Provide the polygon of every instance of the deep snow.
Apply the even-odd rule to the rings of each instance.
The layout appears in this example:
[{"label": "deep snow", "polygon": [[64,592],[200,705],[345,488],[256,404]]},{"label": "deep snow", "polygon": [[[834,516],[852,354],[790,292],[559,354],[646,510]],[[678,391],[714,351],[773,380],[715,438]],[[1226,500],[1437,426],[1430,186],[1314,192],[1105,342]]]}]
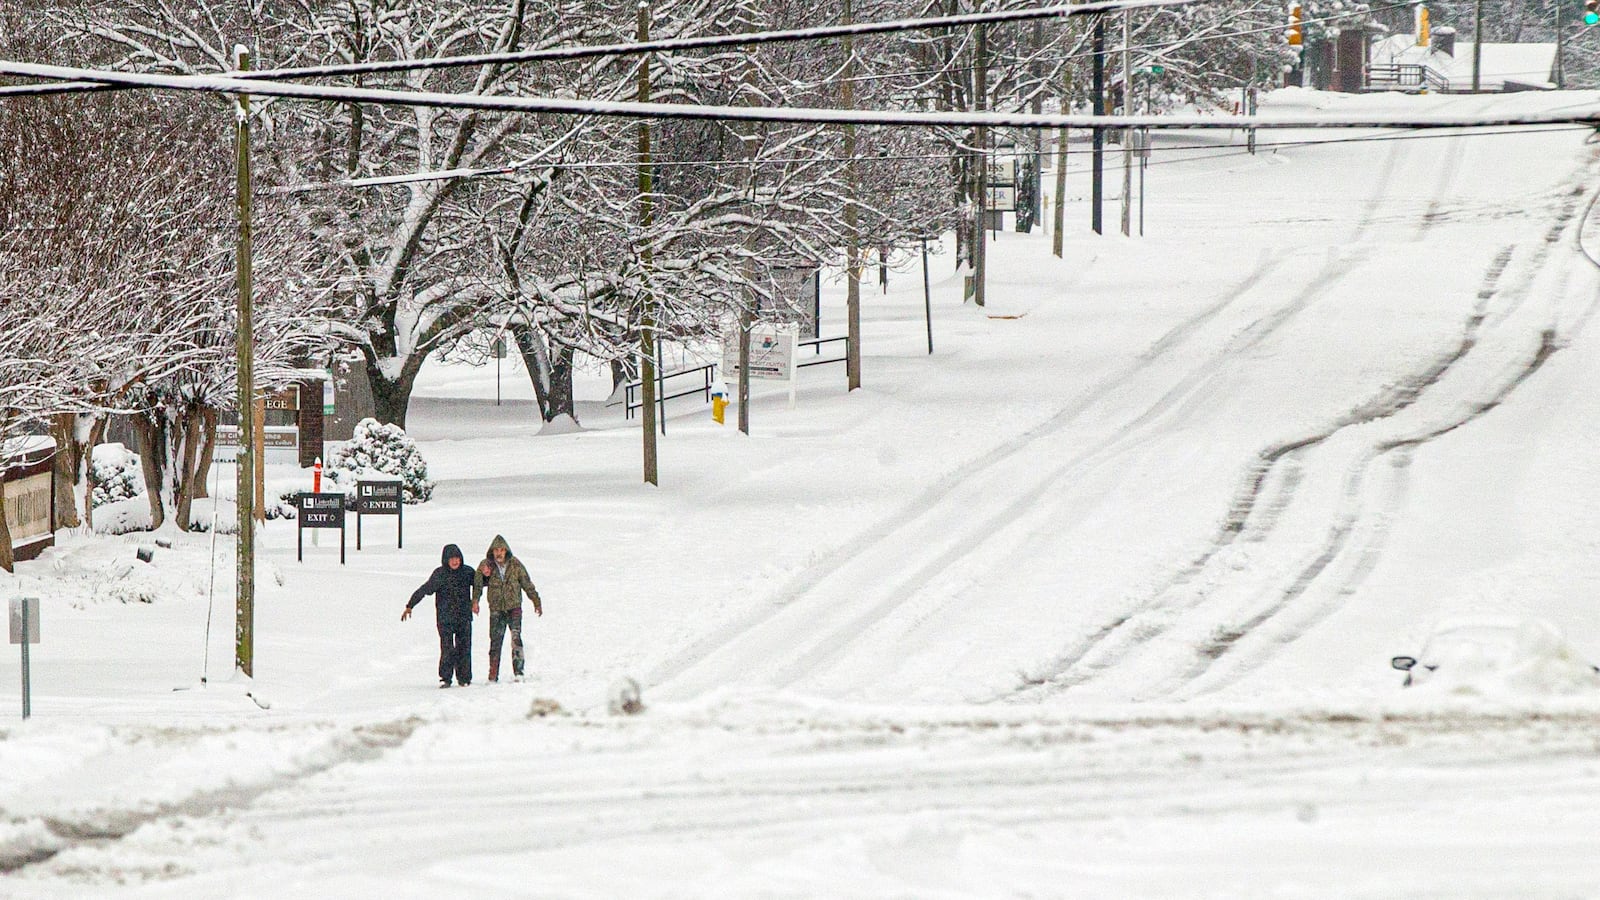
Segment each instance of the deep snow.
[{"label": "deep snow", "polygon": [[[1578,251],[1598,161],[1581,130],[1455,136],[1239,149],[1240,135],[1158,136],[1142,240],[1087,235],[1085,157],[1073,156],[1066,260],[1050,257],[1048,237],[1002,233],[992,248],[991,306],[962,306],[948,251],[933,261],[936,354],[926,355],[919,270],[897,270],[886,296],[865,283],[865,390],[846,395],[841,366],[805,369],[794,411],[780,386],[759,386],[748,440],[688,399],[672,407],[658,490],[639,485],[639,436],[586,380],[581,432],[540,435],[526,379],[510,359],[496,408],[493,369],[425,368],[410,422],[437,486],[433,501],[407,510],[405,551],[379,519],[343,568],[329,532],[296,563],[292,524],[269,523],[260,571],[255,683],[232,680],[231,552],[205,535],[180,535],[147,566],[132,555],[150,536],[77,537],[0,583],[0,594],[45,597],[31,722],[4,727],[0,748],[0,893],[45,896],[388,895],[621,896],[1576,896],[1600,894],[1600,697],[1533,677],[1506,691],[1402,691],[1388,658],[1418,651],[1441,620],[1470,613],[1553,622],[1578,656],[1600,661],[1598,528],[1596,270]],[[531,684],[436,690],[432,623],[398,615],[449,541],[478,553],[503,532],[539,583],[546,615],[527,619]],[[1342,97],[1287,90],[1267,106],[1284,114],[1544,110],[1597,100],[1593,93],[1482,97]],[[634,718],[606,714],[606,689],[624,675],[642,682],[647,711]],[[842,284],[826,291],[823,333],[839,333]],[[1327,140],[1325,132],[1264,133],[1263,144]],[[477,629],[474,665],[486,668],[487,621]]]}]

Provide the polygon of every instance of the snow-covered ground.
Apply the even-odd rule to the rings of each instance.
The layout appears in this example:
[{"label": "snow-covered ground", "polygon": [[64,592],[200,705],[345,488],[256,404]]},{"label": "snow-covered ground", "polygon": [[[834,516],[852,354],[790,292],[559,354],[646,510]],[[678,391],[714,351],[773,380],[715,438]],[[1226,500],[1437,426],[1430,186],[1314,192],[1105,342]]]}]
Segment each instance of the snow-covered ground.
[{"label": "snow-covered ground", "polygon": [[[540,436],[525,376],[509,363],[496,407],[493,369],[426,368],[409,422],[439,484],[431,503],[407,510],[404,551],[379,519],[342,567],[330,532],[296,562],[293,524],[269,523],[260,567],[254,683],[232,680],[231,548],[176,531],[148,565],[133,556],[152,536],[76,537],[0,582],[0,595],[42,595],[44,641],[34,652],[34,719],[0,728],[0,894],[13,895],[286,896],[1597,896],[1600,882],[1600,699],[1578,659],[1600,660],[1600,499],[1597,269],[1580,252],[1600,160],[1581,129],[1495,135],[1264,133],[1253,157],[1238,134],[1158,136],[1141,240],[1088,235],[1086,156],[1072,158],[1066,259],[1052,258],[1047,236],[998,235],[987,309],[961,305],[948,247],[932,268],[935,354],[926,354],[920,270],[906,267],[864,299],[866,389],[846,394],[842,366],[805,369],[795,410],[777,386],[758,386],[749,439],[713,422],[698,401],[674,401],[657,489],[640,485],[639,436],[587,381],[581,433]],[[398,621],[403,603],[453,541],[475,558],[498,532],[530,566],[546,615],[527,619],[531,682],[438,691],[431,616]],[[1403,690],[1389,657],[1419,654],[1436,627],[1468,615],[1547,622],[1568,641],[1532,641],[1519,679]],[[1274,95],[1269,111],[1449,111],[1594,105],[1594,93],[1488,97],[1342,97],[1294,91]],[[643,684],[645,714],[609,716],[607,690],[625,676]],[[826,291],[823,333],[842,331],[842,284]],[[478,624],[473,666],[486,675],[487,621]]]}]

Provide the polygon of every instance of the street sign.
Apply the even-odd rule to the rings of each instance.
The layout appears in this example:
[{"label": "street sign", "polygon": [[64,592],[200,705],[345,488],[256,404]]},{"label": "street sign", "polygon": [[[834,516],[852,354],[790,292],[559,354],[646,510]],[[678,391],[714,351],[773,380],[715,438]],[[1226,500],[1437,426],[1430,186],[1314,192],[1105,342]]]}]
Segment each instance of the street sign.
[{"label": "street sign", "polygon": [[1016,208],[1016,189],[1014,185],[996,185],[990,184],[987,189],[988,194],[986,208],[990,212],[1014,212]]},{"label": "street sign", "polygon": [[993,186],[1014,186],[1017,179],[1017,159],[1014,155],[1003,157],[989,157],[986,182]]},{"label": "street sign", "polygon": [[26,643],[35,644],[40,642],[39,600],[35,598],[15,598],[10,601],[10,644],[22,644],[24,634],[28,635]]},{"label": "street sign", "polygon": [[1142,159],[1149,159],[1151,154],[1151,140],[1148,131],[1144,129],[1133,130],[1131,137],[1130,147],[1135,157]]},{"label": "street sign", "polygon": [[492,346],[492,352],[493,358],[499,359],[503,359],[507,358],[507,346],[504,337],[497,337]]},{"label": "street sign", "polygon": [[297,559],[303,562],[303,532],[308,529],[338,529],[341,533],[341,564],[345,564],[345,495],[341,493],[323,493],[303,492],[296,495],[297,527]]},{"label": "street sign", "polygon": [[31,673],[30,646],[40,642],[40,627],[39,600],[35,598],[15,598],[10,601],[10,643],[21,645],[21,662],[22,716],[24,720],[31,716]]},{"label": "street sign", "polygon": [[403,484],[398,481],[359,481],[357,487],[357,550],[362,550],[362,524],[366,515],[397,517],[397,549],[403,549]]}]

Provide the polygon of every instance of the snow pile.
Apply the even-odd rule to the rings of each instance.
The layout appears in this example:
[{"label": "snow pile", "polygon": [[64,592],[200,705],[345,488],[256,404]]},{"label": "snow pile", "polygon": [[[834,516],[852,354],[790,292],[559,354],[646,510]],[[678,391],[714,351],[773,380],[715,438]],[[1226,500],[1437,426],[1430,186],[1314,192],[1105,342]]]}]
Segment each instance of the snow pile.
[{"label": "snow pile", "polygon": [[95,531],[108,534],[121,534],[149,529],[152,521],[143,476],[141,458],[119,443],[107,443],[94,447],[90,463],[95,485],[92,495]]},{"label": "snow pile", "polygon": [[93,506],[97,509],[108,504],[143,496],[145,491],[142,479],[141,458],[119,443],[106,443],[94,448],[91,464],[95,486],[93,493]]},{"label": "snow pile", "polygon": [[1575,652],[1558,628],[1547,621],[1532,617],[1523,619],[1480,619],[1451,621],[1438,627],[1420,663],[1429,668],[1416,670],[1418,692],[1424,696],[1439,694],[1508,698],[1513,697],[1570,695],[1600,690],[1600,672]]},{"label": "snow pile", "polygon": [[404,502],[411,504],[423,503],[431,499],[434,483],[428,477],[427,465],[415,443],[398,425],[384,425],[369,417],[357,424],[352,439],[333,451],[324,472],[325,480],[349,492],[354,490],[357,481],[399,478],[403,484]]}]

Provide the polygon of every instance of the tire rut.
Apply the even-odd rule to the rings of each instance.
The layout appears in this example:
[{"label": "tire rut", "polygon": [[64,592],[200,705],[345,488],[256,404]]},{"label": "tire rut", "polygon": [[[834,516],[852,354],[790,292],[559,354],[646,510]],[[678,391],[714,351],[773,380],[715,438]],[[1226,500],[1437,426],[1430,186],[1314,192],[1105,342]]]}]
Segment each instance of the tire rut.
[{"label": "tire rut", "polygon": [[762,610],[735,625],[698,642],[657,667],[648,677],[649,683],[659,685],[683,673],[716,650],[735,643],[797,602],[827,575],[854,562],[908,530],[962,484],[993,469],[1039,442],[1066,429],[1095,405],[1187,342],[1201,329],[1262,284],[1287,261],[1281,252],[1267,251],[1250,274],[1223,293],[1215,303],[1171,329],[1122,370],[1092,385],[1044,422],[941,478],[918,498],[860,533],[863,537],[841,551],[811,565],[789,581]]},{"label": "tire rut", "polygon": [[321,759],[255,783],[198,792],[177,800],[170,800],[144,808],[97,810],[90,814],[74,816],[48,815],[10,821],[13,826],[38,825],[33,841],[12,841],[0,846],[0,875],[14,875],[47,862],[68,850],[112,844],[125,838],[146,826],[170,819],[210,817],[247,808],[261,797],[346,764],[369,762],[404,744],[423,721],[415,717],[391,722],[360,726],[331,742],[335,751],[329,759]]},{"label": "tire rut", "polygon": [[[1062,692],[1086,683],[1178,625],[1182,614],[1205,603],[1204,594],[1177,610],[1161,601],[1166,594],[1200,578],[1229,547],[1248,532],[1250,541],[1264,540],[1293,501],[1300,479],[1298,459],[1348,428],[1388,419],[1411,407],[1472,351],[1486,322],[1504,320],[1525,301],[1535,279],[1575,218],[1583,188],[1568,194],[1514,289],[1508,291],[1510,302],[1490,313],[1489,301],[1502,294],[1500,282],[1514,255],[1515,245],[1503,248],[1490,264],[1458,345],[1409,381],[1367,402],[1323,431],[1268,448],[1251,467],[1216,536],[1204,552],[1170,579],[1136,610],[1116,618],[1076,644],[1048,669],[1025,675],[1017,688],[999,699],[1017,700],[1032,694]],[[1356,516],[1334,524],[1322,549],[1306,563],[1270,608],[1236,625],[1219,628],[1208,642],[1197,649],[1194,663],[1180,678],[1180,687],[1201,678],[1240,640],[1274,618],[1306,592],[1346,548],[1356,526]],[[1507,390],[1514,390],[1545,362],[1542,343],[1526,370]],[[1346,477],[1345,496],[1361,489],[1366,462]],[[1083,667],[1091,655],[1119,640],[1126,644],[1109,657]],[[1458,428],[1503,402],[1503,396],[1442,433]],[[1275,475],[1285,469],[1276,493],[1268,493]],[[1167,616],[1166,622],[1146,621],[1157,610]],[[1376,557],[1362,563],[1366,572],[1376,565]]]}]

